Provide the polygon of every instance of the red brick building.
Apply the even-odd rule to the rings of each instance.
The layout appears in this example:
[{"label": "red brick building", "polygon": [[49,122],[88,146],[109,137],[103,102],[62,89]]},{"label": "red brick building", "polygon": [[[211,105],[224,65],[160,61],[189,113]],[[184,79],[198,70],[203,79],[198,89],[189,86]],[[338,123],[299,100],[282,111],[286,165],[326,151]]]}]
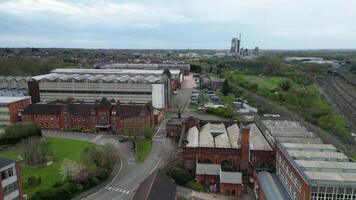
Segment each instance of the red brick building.
[{"label": "red brick building", "polygon": [[[274,170],[274,151],[265,139],[255,124],[250,124],[240,129],[236,122],[230,121],[205,121],[192,118],[188,118],[184,123],[181,137],[179,143],[181,161],[185,168],[196,176],[196,180],[210,186],[216,184],[217,192],[223,194],[235,196],[239,198],[241,191],[241,183],[249,183],[250,177],[258,171],[263,169]],[[221,174],[226,174],[233,173],[224,177],[237,176],[236,173],[240,173],[240,183],[234,182],[222,182]],[[220,170],[216,169],[207,171],[216,171],[212,173],[202,173],[198,168],[206,165],[213,167],[220,167]],[[167,124],[167,129],[172,132],[179,132],[175,129],[178,125],[172,127],[174,124]],[[214,192],[214,185],[210,190]]]},{"label": "red brick building", "polygon": [[23,121],[35,123],[42,128],[55,129],[86,129],[98,131],[108,131],[120,134],[133,135],[140,135],[144,126],[153,127],[153,114],[151,104],[140,105],[136,104],[122,104],[118,101],[116,102],[113,100],[110,101],[104,98],[96,103],[72,102],[56,101],[56,102],[32,104],[25,109],[23,113]]},{"label": "red brick building", "polygon": [[[183,133],[180,139],[181,159],[188,170],[194,171],[196,162],[203,163],[221,164],[222,168],[238,170],[245,170],[248,174],[251,167],[258,169],[274,169],[274,151],[265,139],[255,124],[251,124],[240,130],[238,126],[235,122],[225,121],[204,121],[193,118],[189,118],[184,124],[185,131]],[[177,131],[167,124],[167,129]]]},{"label": "red brick building", "polygon": [[17,199],[22,200],[23,198],[22,183],[20,174],[20,163],[16,162],[12,160],[0,158],[0,174],[1,172],[0,181],[0,200],[9,199]]},{"label": "red brick building", "polygon": [[196,181],[203,184],[208,187],[210,192],[219,193],[223,195],[233,196],[237,198],[241,198],[242,184],[242,172],[236,172],[222,171],[221,165],[217,164],[197,163],[196,165],[195,178]]},{"label": "red brick building", "polygon": [[0,124],[8,125],[9,124],[23,120],[21,114],[24,109],[31,103],[31,101],[30,97],[0,97]]}]

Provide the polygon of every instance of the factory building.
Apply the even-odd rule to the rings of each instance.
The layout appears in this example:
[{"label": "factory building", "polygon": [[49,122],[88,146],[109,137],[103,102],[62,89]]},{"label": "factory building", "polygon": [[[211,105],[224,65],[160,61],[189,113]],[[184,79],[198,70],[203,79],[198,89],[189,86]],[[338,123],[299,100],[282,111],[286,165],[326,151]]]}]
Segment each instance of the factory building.
[{"label": "factory building", "polygon": [[[248,183],[251,175],[256,174],[260,170],[273,170],[274,166],[274,151],[255,124],[250,124],[242,128],[232,121],[209,121],[199,120],[191,117],[184,122],[183,126],[179,123],[170,123],[166,125],[170,131],[168,134],[174,133],[180,135],[179,148],[181,149],[180,156],[182,164],[194,175],[197,181],[209,186],[211,192],[217,192],[221,194],[230,195],[240,197],[242,183]],[[181,134],[176,128],[183,127]]]},{"label": "factory building", "polygon": [[156,70],[163,69],[176,70],[180,70],[180,71],[185,73],[189,73],[190,69],[190,64],[169,64],[161,63],[157,64],[135,63],[112,63],[110,64],[106,64],[102,66],[99,67],[102,69],[137,69]]},{"label": "factory building", "polygon": [[15,77],[11,76],[0,76],[0,90],[17,91],[26,91],[28,90],[28,86],[27,82],[32,78],[30,77],[23,77],[19,76]]},{"label": "factory building", "polygon": [[170,100],[172,90],[176,88],[173,86],[181,83],[182,77],[178,72],[167,70],[143,70],[99,69],[56,69],[47,74],[33,77],[29,83],[29,92],[32,97],[33,102],[45,101],[64,100],[71,98],[78,100],[83,100],[87,102],[93,102],[104,97],[108,99],[116,99],[123,103],[133,103],[144,104],[150,102],[155,109],[162,109],[166,108]]},{"label": "factory building", "polygon": [[314,133],[308,130],[304,127],[300,121],[290,119],[276,118],[267,118],[269,117],[256,121],[256,122],[265,137],[274,149],[277,142],[278,143],[316,143],[321,144],[323,143],[320,137],[319,137]]},{"label": "factory building", "polygon": [[27,96],[23,97],[8,97],[0,96],[0,124],[3,125],[8,125],[12,123],[17,122],[22,120],[22,111],[31,103],[31,99]]},{"label": "factory building", "polygon": [[356,163],[351,161],[347,156],[337,150],[333,145],[327,144],[320,144],[282,143],[278,143],[276,150],[276,173],[292,200],[318,200],[322,199],[327,200],[352,200],[356,199]]},{"label": "factory building", "polygon": [[[260,199],[281,199],[304,200],[352,200],[356,199],[356,163],[354,162],[343,153],[338,150],[331,144],[324,144],[320,138],[315,133],[311,132],[306,128],[297,120],[278,118],[265,118],[257,122],[264,135],[274,149],[276,154],[275,173],[259,172],[255,178],[255,185],[254,189],[256,196]],[[288,194],[288,198],[285,198],[285,194]]]},{"label": "factory building", "polygon": [[240,56],[241,40],[241,33],[238,39],[237,37],[233,38],[232,38],[231,42],[231,46],[230,53],[232,56]]}]

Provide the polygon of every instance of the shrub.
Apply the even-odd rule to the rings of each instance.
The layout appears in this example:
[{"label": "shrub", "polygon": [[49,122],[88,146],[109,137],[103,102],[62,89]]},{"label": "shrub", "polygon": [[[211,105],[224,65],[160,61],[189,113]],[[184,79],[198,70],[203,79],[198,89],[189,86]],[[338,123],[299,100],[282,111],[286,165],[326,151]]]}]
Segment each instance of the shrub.
[{"label": "shrub", "polygon": [[194,181],[190,181],[186,183],[185,186],[196,191],[203,191],[204,187],[203,185]]},{"label": "shrub", "polygon": [[15,123],[10,125],[6,127],[5,132],[5,134],[1,136],[0,140],[0,144],[15,144],[19,142],[23,139],[27,138],[31,136],[42,136],[42,133],[40,128],[35,124],[30,123],[26,123],[18,122],[20,123]]},{"label": "shrub", "polygon": [[174,167],[171,172],[171,176],[178,185],[184,185],[190,181],[192,180],[192,176],[187,170],[180,167]]},{"label": "shrub", "polygon": [[41,184],[41,177],[39,176],[29,176],[27,179],[27,183],[28,187],[32,188],[37,186]]}]

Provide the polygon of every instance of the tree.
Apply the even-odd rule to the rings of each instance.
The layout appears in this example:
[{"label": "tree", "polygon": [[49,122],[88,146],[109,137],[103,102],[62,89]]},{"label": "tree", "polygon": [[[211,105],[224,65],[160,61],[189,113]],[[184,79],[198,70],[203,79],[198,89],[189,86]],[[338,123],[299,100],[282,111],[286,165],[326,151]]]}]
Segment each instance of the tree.
[{"label": "tree", "polygon": [[19,146],[20,151],[26,164],[31,165],[36,165],[43,164],[46,160],[46,156],[48,149],[46,146],[47,144],[43,142],[41,138],[36,136],[33,136],[22,141]]},{"label": "tree", "polygon": [[229,94],[231,92],[231,88],[227,79],[226,78],[223,84],[222,92],[225,96]]},{"label": "tree", "polygon": [[171,177],[176,181],[174,182],[178,184],[179,185],[183,185],[192,180],[192,176],[187,170],[180,167],[175,167],[171,172]]},{"label": "tree", "polygon": [[109,143],[106,143],[106,144],[98,146],[89,147],[84,150],[82,155],[83,163],[94,173],[99,173],[104,175],[102,176],[108,175],[111,171],[113,167],[117,162],[119,157],[116,147]]},{"label": "tree", "polygon": [[0,140],[0,144],[15,144],[28,137],[35,136],[42,136],[42,133],[40,128],[35,124],[29,123],[25,123],[19,122],[10,125],[6,127],[5,132],[5,134],[1,136]]},{"label": "tree", "polygon": [[176,112],[179,119],[181,118],[182,114],[187,106],[188,106],[189,101],[191,94],[188,90],[181,89],[179,94],[176,95],[172,100],[171,104],[171,108]]},{"label": "tree", "polygon": [[279,86],[282,90],[282,91],[286,92],[287,91],[292,87],[292,83],[288,80],[286,80],[282,82],[279,84]]},{"label": "tree", "polygon": [[67,180],[74,181],[74,182],[81,183],[86,181],[90,178],[90,174],[86,166],[82,164],[69,159],[64,159],[62,162],[60,169],[60,173],[62,176],[63,180]]},{"label": "tree", "polygon": [[202,69],[202,67],[200,65],[196,64],[190,64],[190,71],[194,73],[200,73]]},{"label": "tree", "polygon": [[143,127],[143,134],[146,139],[151,139],[153,134],[153,132],[152,128],[147,125],[146,123]]}]

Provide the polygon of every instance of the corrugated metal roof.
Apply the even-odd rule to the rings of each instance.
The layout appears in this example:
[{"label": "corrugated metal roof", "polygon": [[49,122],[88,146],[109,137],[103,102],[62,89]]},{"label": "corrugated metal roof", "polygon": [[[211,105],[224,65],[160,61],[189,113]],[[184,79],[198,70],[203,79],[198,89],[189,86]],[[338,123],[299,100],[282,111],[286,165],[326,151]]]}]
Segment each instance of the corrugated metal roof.
[{"label": "corrugated metal roof", "polygon": [[187,135],[187,139],[188,143],[187,142],[186,147],[199,147],[199,130],[195,126],[191,128],[188,131]]},{"label": "corrugated metal roof", "polygon": [[200,131],[199,138],[199,147],[211,147],[211,148],[215,147],[213,135],[212,137],[210,129],[210,123],[208,123],[202,127]]},{"label": "corrugated metal roof", "polygon": [[197,163],[196,166],[196,174],[205,175],[220,175],[221,167],[219,164],[211,164],[201,163]]},{"label": "corrugated metal roof", "polygon": [[242,173],[240,172],[232,172],[220,171],[220,183],[237,184],[241,184],[242,182]]},{"label": "corrugated metal roof", "polygon": [[266,200],[290,200],[290,198],[287,192],[280,181],[279,180],[276,176],[277,175],[264,171],[257,173],[257,176],[259,184],[259,185],[264,194],[266,198]]}]

